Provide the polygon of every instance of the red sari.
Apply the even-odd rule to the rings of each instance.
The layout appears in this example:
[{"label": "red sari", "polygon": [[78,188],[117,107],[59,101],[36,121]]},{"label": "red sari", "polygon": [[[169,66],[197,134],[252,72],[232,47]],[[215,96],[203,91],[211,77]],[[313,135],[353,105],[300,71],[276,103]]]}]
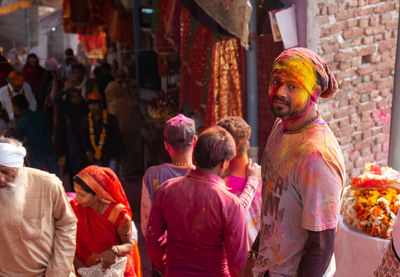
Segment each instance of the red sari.
[{"label": "red sari", "polygon": [[[114,245],[120,244],[117,229],[132,222],[132,214],[122,186],[114,172],[110,169],[96,166],[89,166],[77,174],[97,195],[111,202],[104,213],[102,215],[92,208],[80,206],[75,199],[71,200],[71,205],[78,219],[77,231],[76,252],[78,259],[88,267],[100,263],[100,254]],[[141,277],[140,259],[137,242],[134,241],[132,253],[126,254],[127,262],[124,277]]]}]

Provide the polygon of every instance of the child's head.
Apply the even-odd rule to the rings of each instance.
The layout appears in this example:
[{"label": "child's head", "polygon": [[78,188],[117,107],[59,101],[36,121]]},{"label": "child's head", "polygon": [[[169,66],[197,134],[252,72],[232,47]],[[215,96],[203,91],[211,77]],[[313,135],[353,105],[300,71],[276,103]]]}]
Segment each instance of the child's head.
[{"label": "child's head", "polygon": [[237,154],[247,151],[248,146],[249,144],[248,142],[250,138],[251,134],[251,128],[244,119],[238,116],[232,116],[221,119],[216,124],[221,127],[228,131],[233,137],[235,141],[236,145]]},{"label": "child's head", "polygon": [[195,123],[192,119],[185,116],[180,114],[170,119],[165,123],[164,132],[164,139],[167,144],[176,151],[184,152],[192,148],[196,136],[195,133]]},{"label": "child's head", "polygon": [[228,161],[235,157],[236,153],[236,148],[234,140],[232,136],[224,129],[218,126],[214,126],[206,129],[200,135],[193,153],[193,158],[195,163],[198,168],[207,169],[211,169],[215,167],[219,164],[225,161]]}]

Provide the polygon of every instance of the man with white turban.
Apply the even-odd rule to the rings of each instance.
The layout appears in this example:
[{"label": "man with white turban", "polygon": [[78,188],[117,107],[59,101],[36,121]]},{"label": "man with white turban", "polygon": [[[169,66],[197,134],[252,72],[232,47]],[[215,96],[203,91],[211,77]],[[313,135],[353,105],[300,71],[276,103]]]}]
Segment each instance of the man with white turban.
[{"label": "man with white turban", "polygon": [[41,276],[56,277],[74,277],[73,261],[75,251],[76,229],[77,220],[72,209],[69,204],[61,182],[55,175],[42,171],[22,166],[27,151],[17,140],[0,137],[0,239],[1,243],[0,252],[0,276],[26,276],[37,277]]}]

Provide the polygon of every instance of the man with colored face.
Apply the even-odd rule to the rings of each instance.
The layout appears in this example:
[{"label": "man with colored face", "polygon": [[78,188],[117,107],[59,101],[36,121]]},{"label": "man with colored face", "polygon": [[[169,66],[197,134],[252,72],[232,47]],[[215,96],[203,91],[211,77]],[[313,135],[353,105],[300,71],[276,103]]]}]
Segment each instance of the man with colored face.
[{"label": "man with colored face", "polygon": [[313,51],[303,48],[293,48],[282,52],[274,62],[268,94],[273,114],[278,117],[268,139],[262,160],[263,202],[260,232],[250,251],[248,262],[243,272],[245,276],[270,277],[282,276],[315,277],[324,275],[329,265],[333,253],[335,230],[338,222],[342,192],[345,182],[345,168],[342,154],[334,134],[319,114],[316,105],[319,97],[329,98],[337,90],[337,82],[324,61]]}]

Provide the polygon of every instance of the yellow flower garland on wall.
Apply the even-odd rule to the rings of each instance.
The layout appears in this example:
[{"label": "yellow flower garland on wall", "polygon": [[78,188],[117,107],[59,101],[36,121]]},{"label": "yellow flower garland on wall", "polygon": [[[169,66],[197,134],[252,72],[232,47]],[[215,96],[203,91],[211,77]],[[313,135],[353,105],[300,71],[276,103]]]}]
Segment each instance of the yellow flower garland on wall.
[{"label": "yellow flower garland on wall", "polygon": [[107,114],[106,110],[103,109],[102,114],[103,127],[100,136],[99,140],[99,144],[97,146],[95,139],[95,135],[93,122],[92,113],[90,112],[88,116],[89,130],[90,141],[93,148],[95,152],[93,157],[97,160],[100,160],[102,153],[102,148],[104,144],[106,135],[106,127],[105,129],[107,122]]}]

